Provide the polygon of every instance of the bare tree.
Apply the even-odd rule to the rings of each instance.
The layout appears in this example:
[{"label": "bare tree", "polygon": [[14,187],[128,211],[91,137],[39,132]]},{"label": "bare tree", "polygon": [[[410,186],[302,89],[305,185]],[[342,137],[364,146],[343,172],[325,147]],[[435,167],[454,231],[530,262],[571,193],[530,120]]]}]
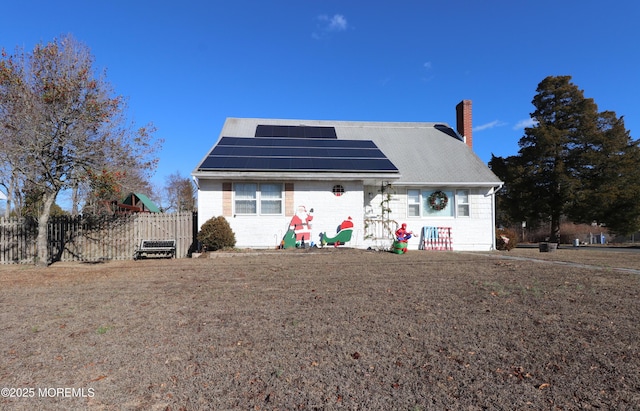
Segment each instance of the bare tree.
[{"label": "bare tree", "polygon": [[195,196],[196,190],[194,184],[188,177],[184,177],[177,171],[166,178],[165,189],[166,196],[169,203],[166,211],[175,211],[179,212],[184,211],[195,211],[196,207],[196,200]]},{"label": "bare tree", "polygon": [[[3,174],[5,169],[10,171],[10,168],[11,167],[0,167],[0,184],[4,189],[6,193],[6,206],[4,210],[4,217],[9,219],[11,212],[12,204],[16,203],[15,202],[15,179],[14,175],[10,172],[6,175]],[[0,141],[0,145],[2,144]]]},{"label": "bare tree", "polygon": [[156,153],[162,141],[153,139],[155,129],[151,126],[135,129],[125,120],[126,104],[122,96],[115,96],[104,75],[97,75],[93,67],[93,60],[88,47],[67,36],[44,45],[39,43],[30,54],[19,49],[11,56],[3,50],[0,62],[0,167],[4,167],[3,176],[9,175],[41,196],[38,224],[37,251],[37,264],[46,265],[49,260],[47,245],[47,225],[52,207],[59,192],[87,183],[91,171],[102,170],[120,171],[134,169],[152,173],[157,165]]}]

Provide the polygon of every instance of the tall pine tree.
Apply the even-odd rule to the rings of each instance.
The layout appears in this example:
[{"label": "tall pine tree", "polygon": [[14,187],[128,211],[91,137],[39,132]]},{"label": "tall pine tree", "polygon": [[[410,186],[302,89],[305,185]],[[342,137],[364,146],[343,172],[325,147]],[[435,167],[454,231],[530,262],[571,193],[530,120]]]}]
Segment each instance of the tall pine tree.
[{"label": "tall pine tree", "polygon": [[624,122],[612,112],[599,112],[593,99],[585,98],[582,90],[572,83],[570,76],[549,76],[538,85],[537,92],[532,102],[535,108],[531,116],[537,123],[532,127],[526,128],[524,136],[520,139],[518,155],[505,158],[493,157],[490,163],[491,168],[505,183],[505,189],[499,201],[507,215],[513,220],[550,221],[550,241],[559,241],[561,218],[565,216],[577,223],[590,223],[594,221],[605,224],[615,233],[625,234],[638,229],[640,210],[640,151],[637,141],[632,140],[629,133],[624,127]]},{"label": "tall pine tree", "polygon": [[634,232],[640,228],[640,153],[639,142],[631,139],[629,132],[625,129],[623,118],[617,118],[615,113],[606,111],[598,115],[598,133],[586,136],[582,144],[576,151],[575,157],[580,177],[572,205],[567,216],[574,221],[587,222],[595,221],[604,223],[612,232],[625,235]]}]

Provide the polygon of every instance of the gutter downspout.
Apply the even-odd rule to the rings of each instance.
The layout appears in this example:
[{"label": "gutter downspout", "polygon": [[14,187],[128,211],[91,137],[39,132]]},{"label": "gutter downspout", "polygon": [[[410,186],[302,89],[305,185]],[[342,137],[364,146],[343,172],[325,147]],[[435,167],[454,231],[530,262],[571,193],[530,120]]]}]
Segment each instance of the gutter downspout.
[{"label": "gutter downspout", "polygon": [[491,234],[492,239],[492,243],[490,248],[491,252],[496,250],[495,246],[496,242],[496,202],[495,197],[496,199],[496,193],[503,188],[503,184],[499,185],[501,186],[493,187],[492,188],[491,192],[487,195],[491,195],[492,211],[492,236]]}]

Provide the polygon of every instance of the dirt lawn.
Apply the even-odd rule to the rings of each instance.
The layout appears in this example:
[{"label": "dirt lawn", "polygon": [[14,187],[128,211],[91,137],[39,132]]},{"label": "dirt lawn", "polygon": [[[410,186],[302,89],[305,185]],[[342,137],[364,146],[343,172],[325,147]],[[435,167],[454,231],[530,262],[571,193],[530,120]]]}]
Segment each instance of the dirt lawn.
[{"label": "dirt lawn", "polygon": [[519,249],[502,253],[411,252],[405,255],[344,249],[236,254],[214,258],[109,262],[100,264],[60,263],[44,269],[27,266],[0,266],[0,408],[4,410],[203,410],[334,410],[527,410],[640,409],[640,253],[563,249],[551,254]]}]

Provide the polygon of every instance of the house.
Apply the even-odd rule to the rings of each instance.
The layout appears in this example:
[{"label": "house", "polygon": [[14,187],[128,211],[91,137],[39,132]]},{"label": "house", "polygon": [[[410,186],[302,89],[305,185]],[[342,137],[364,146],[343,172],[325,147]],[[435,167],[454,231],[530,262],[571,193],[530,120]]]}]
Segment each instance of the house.
[{"label": "house", "polygon": [[334,237],[343,221],[349,220],[352,224],[348,246],[362,248],[390,248],[395,229],[404,222],[414,236],[408,243],[408,249],[492,250],[495,243],[495,193],[503,184],[472,150],[471,100],[463,100],[456,108],[457,130],[444,123],[374,122],[228,118],[223,126],[219,139],[194,170],[192,174],[198,186],[198,226],[212,217],[223,215],[235,233],[238,247],[271,248],[284,244],[285,237],[300,244],[320,243],[321,236]]}]

